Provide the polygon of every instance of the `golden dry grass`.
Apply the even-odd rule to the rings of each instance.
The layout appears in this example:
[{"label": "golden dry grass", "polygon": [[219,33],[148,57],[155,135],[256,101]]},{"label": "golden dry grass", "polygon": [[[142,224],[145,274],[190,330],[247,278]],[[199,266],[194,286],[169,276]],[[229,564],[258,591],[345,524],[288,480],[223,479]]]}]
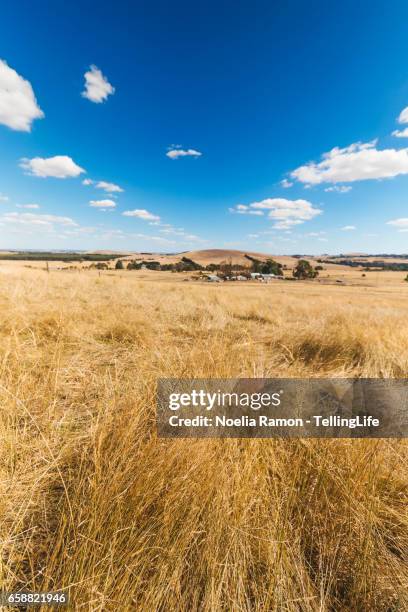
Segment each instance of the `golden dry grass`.
[{"label": "golden dry grass", "polygon": [[74,610],[225,611],[352,612],[408,610],[407,444],[398,440],[160,440],[155,436],[155,389],[158,376],[191,377],[359,376],[408,377],[408,288],[401,282],[379,288],[333,287],[309,283],[279,283],[267,286],[241,285],[205,286],[201,284],[140,280],[137,274],[50,273],[18,269],[0,277],[0,404],[1,456],[0,489],[1,587],[43,590],[70,587]]}]

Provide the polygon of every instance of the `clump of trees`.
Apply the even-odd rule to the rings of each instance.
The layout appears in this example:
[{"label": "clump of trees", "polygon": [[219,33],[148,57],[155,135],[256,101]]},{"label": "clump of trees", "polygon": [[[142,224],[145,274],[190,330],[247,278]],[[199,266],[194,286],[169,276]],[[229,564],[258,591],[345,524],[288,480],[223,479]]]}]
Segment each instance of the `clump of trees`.
[{"label": "clump of trees", "polygon": [[269,257],[261,266],[261,273],[266,274],[273,274],[277,276],[279,276],[283,275],[283,269],[281,264],[270,258]]},{"label": "clump of trees", "polygon": [[191,259],[184,256],[183,256],[180,262],[174,263],[176,271],[198,271],[203,270],[203,266],[195,262]]},{"label": "clump of trees", "polygon": [[306,260],[300,259],[297,264],[293,270],[293,276],[299,280],[310,279],[314,278],[318,276],[318,271]]},{"label": "clump of trees", "polygon": [[247,259],[251,262],[251,271],[255,273],[270,274],[274,274],[278,276],[283,275],[283,269],[282,265],[271,258],[268,258],[265,262],[246,254],[245,257]]},{"label": "clump of trees", "polygon": [[[224,277],[230,277],[237,273],[249,277],[251,272],[257,272],[263,274],[273,274],[277,276],[283,276],[283,265],[271,258],[262,261],[248,255],[244,256],[251,262],[251,266],[234,263],[230,260],[223,261],[219,263],[211,263],[204,266],[185,256],[181,257],[180,261],[173,263],[161,263],[157,261],[147,260],[132,260],[127,263],[127,270],[137,270],[143,268],[154,270],[178,272],[200,272],[204,271],[218,274]],[[116,265],[116,269],[123,269],[123,263],[120,259]]]},{"label": "clump of trees", "polygon": [[124,269],[124,265],[122,260],[118,260],[115,265],[115,269],[120,270]]},{"label": "clump of trees", "polygon": [[171,271],[175,272],[194,271],[199,271],[205,269],[201,265],[186,257],[182,257],[180,261],[175,263],[165,263],[161,264],[160,262],[151,260],[141,260],[143,261],[134,260],[130,261],[127,266],[127,270],[137,270],[143,268],[158,271]]},{"label": "clump of trees", "polygon": [[143,267],[149,269],[156,270],[160,270],[161,268],[161,264],[157,261],[148,261],[142,260],[144,261],[131,260],[127,265],[127,269],[130,270],[137,270],[142,268]]}]

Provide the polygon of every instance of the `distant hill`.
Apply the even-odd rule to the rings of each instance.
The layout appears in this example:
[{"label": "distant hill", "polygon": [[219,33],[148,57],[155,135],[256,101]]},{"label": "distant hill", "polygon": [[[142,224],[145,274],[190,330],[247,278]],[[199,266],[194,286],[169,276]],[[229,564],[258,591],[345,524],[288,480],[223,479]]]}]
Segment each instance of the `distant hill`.
[{"label": "distant hill", "polygon": [[[184,257],[192,260],[202,266],[224,262],[251,267],[251,258],[257,259],[261,261],[271,258],[278,262],[288,271],[295,267],[300,256],[280,255],[250,251],[231,249],[204,249],[172,253],[114,251],[110,250],[49,252],[33,251],[0,251],[0,260],[22,262],[26,261],[32,263],[37,262],[40,267],[44,261],[52,262],[57,266],[65,267],[74,264],[79,267],[88,267],[91,262],[109,262],[109,267],[113,267],[118,259],[126,261],[134,260],[139,261],[155,261],[161,264],[174,264],[178,262]],[[325,271],[350,271],[351,267],[362,270],[375,262],[385,264],[389,267],[392,263],[401,265],[400,269],[406,270],[408,255],[343,255],[305,255],[301,257],[308,260],[314,265],[323,265]]]},{"label": "distant hill", "polygon": [[231,261],[233,264],[246,265],[250,266],[250,261],[245,255],[264,261],[268,258],[272,258],[283,265],[291,267],[298,261],[294,257],[281,255],[274,255],[263,253],[248,251],[225,249],[205,249],[203,250],[198,250],[172,254],[153,254],[146,255],[139,253],[135,253],[131,255],[126,255],[125,259],[141,259],[158,261],[161,263],[173,263],[179,261],[182,257],[186,257],[204,266],[213,263],[217,264],[221,262],[227,262]]}]

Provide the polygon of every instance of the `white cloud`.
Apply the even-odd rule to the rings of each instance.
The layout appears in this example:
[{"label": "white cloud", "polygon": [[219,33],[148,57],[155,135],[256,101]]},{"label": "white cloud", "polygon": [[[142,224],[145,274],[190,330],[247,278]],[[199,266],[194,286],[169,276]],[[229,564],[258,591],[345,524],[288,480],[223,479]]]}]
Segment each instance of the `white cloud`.
[{"label": "white cloud", "polygon": [[103,240],[109,241],[116,240],[123,240],[127,237],[126,236],[121,230],[109,229],[100,234],[99,238]]},{"label": "white cloud", "polygon": [[274,221],[273,228],[278,229],[285,230],[289,229],[293,226],[301,224],[309,220],[322,213],[320,209],[314,208],[310,202],[302,199],[290,200],[283,198],[268,198],[261,201],[252,203],[248,205],[239,205],[234,209],[228,209],[232,212],[240,214],[264,214],[264,210],[269,218]]},{"label": "white cloud", "polygon": [[353,225],[349,225],[342,227],[341,230],[344,231],[352,231],[356,230],[356,227]]},{"label": "white cloud", "polygon": [[407,232],[408,230],[408,218],[398,218],[400,219],[391,220],[387,222],[387,225],[390,225],[397,228],[399,232]]},{"label": "white cloud", "polygon": [[0,123],[14,130],[21,131],[30,132],[33,120],[43,118],[44,114],[38,104],[30,82],[26,80],[13,69],[7,65],[5,61],[0,59]]},{"label": "white cloud", "polygon": [[408,106],[401,111],[401,112],[398,118],[398,122],[401,124],[403,124],[408,123]]},{"label": "white cloud", "polygon": [[177,230],[173,228],[167,228],[159,230],[161,233],[177,235],[184,235],[184,231],[182,230]]},{"label": "white cloud", "polygon": [[351,182],[360,180],[390,178],[403,174],[408,174],[408,148],[400,149],[391,149],[377,150],[375,141],[367,143],[355,143],[343,149],[336,147],[322,156],[322,161],[318,163],[312,162],[298,168],[291,173],[291,177],[303,183],[314,185],[324,183]]},{"label": "white cloud", "polygon": [[116,207],[116,203],[112,200],[108,199],[103,199],[101,200],[91,200],[89,203],[91,207],[102,208],[100,209],[112,208]]},{"label": "white cloud", "polygon": [[320,232],[310,232],[306,234],[305,235],[305,236],[310,237],[318,237],[323,235],[327,232],[322,231],[318,231]]},{"label": "white cloud", "polygon": [[96,183],[96,187],[105,191],[109,193],[122,193],[124,190],[119,186],[113,183],[104,181],[100,181]]},{"label": "white cloud", "polygon": [[0,203],[8,202],[9,201],[9,197],[1,193],[0,194]]},{"label": "white cloud", "polygon": [[16,204],[17,209],[18,208],[29,209],[38,209],[41,207],[37,204],[27,204],[23,205],[19,204]]},{"label": "white cloud", "polygon": [[242,205],[238,205],[234,208],[228,208],[229,212],[239,214],[245,214],[258,216],[262,216],[265,214],[261,211],[257,210],[252,210],[248,207],[250,206]]},{"label": "white cloud", "polygon": [[202,153],[194,149],[189,149],[185,150],[181,148],[174,148],[167,151],[166,156],[167,156],[171,159],[177,159],[180,157],[185,157],[189,156],[194,157],[199,157],[203,154]]},{"label": "white cloud", "polygon": [[122,213],[124,216],[131,217],[135,217],[148,221],[160,221],[160,217],[144,209],[133,209],[135,210],[126,211]]},{"label": "white cloud", "polygon": [[161,243],[165,245],[172,245],[172,246],[177,244],[176,241],[167,239],[160,236],[152,236],[139,233],[138,234],[134,234],[130,236],[133,238],[140,239]]},{"label": "white cloud", "polygon": [[63,179],[70,177],[76,177],[85,172],[85,170],[76,164],[70,157],[63,155],[60,155],[48,158],[44,158],[36,157],[31,159],[23,158],[20,161],[20,167],[27,171],[28,174],[44,178],[47,177],[51,177]]},{"label": "white cloud", "polygon": [[168,235],[172,235],[180,237],[184,239],[184,241],[191,242],[205,242],[207,241],[195,235],[187,233],[183,228],[175,228],[168,224],[161,224],[163,229],[160,229],[159,232]]},{"label": "white cloud", "polygon": [[107,79],[95,65],[91,65],[89,70],[84,74],[85,80],[85,89],[81,95],[91,101],[97,103],[102,103],[109,95],[113,95],[116,89],[111,85]]},{"label": "white cloud", "polygon": [[59,225],[76,227],[78,225],[71,219],[72,218],[45,214],[21,213],[7,213],[1,217],[0,216],[1,221],[6,223],[22,225],[43,226],[51,228],[54,223]]},{"label": "white cloud", "polygon": [[73,229],[64,231],[64,234],[68,236],[76,236],[85,234],[88,235],[94,234],[98,231],[96,227],[93,227],[86,226],[80,227],[78,226]]},{"label": "white cloud", "polygon": [[396,130],[392,132],[392,134],[394,137],[403,138],[408,138],[408,128],[406,128],[402,130]]},{"label": "white cloud", "polygon": [[102,181],[95,181],[91,179],[87,178],[82,181],[82,184],[86,186],[93,185],[97,188],[101,189],[108,193],[121,193],[124,191],[121,187],[116,184],[110,182]]},{"label": "white cloud", "polygon": [[[407,124],[408,122],[408,106],[401,111],[401,112],[397,120],[399,124]],[[394,130],[391,135],[400,138],[408,138],[408,128],[406,128],[402,130]]]},{"label": "white cloud", "polygon": [[352,190],[352,187],[350,186],[343,186],[345,185],[339,186],[335,185],[324,189],[325,192],[331,192],[346,193]]},{"label": "white cloud", "polygon": [[281,187],[285,188],[289,188],[293,186],[293,182],[291,182],[287,179],[285,177],[280,183]]}]

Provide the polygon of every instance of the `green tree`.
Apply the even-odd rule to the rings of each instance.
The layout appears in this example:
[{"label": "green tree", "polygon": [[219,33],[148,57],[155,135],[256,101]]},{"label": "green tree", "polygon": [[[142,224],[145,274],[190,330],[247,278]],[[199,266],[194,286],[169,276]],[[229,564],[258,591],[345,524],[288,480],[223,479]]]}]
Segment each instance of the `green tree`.
[{"label": "green tree", "polygon": [[115,269],[120,270],[124,269],[124,265],[122,260],[118,260],[115,265]]},{"label": "green tree", "polygon": [[282,269],[282,265],[270,258],[269,258],[262,264],[261,268],[261,272],[264,274],[273,274],[277,276],[281,276],[283,274]]},{"label": "green tree", "polygon": [[251,263],[251,271],[254,273],[260,273],[262,268],[263,262],[247,254],[245,254],[244,258],[248,259]]},{"label": "green tree", "polygon": [[300,259],[297,264],[293,271],[293,276],[298,279],[302,280],[303,279],[308,279],[315,278],[318,274],[318,273],[307,260]]},{"label": "green tree", "polygon": [[191,259],[184,256],[183,256],[180,263],[181,265],[181,271],[195,271],[202,270],[204,266],[202,266]]}]

